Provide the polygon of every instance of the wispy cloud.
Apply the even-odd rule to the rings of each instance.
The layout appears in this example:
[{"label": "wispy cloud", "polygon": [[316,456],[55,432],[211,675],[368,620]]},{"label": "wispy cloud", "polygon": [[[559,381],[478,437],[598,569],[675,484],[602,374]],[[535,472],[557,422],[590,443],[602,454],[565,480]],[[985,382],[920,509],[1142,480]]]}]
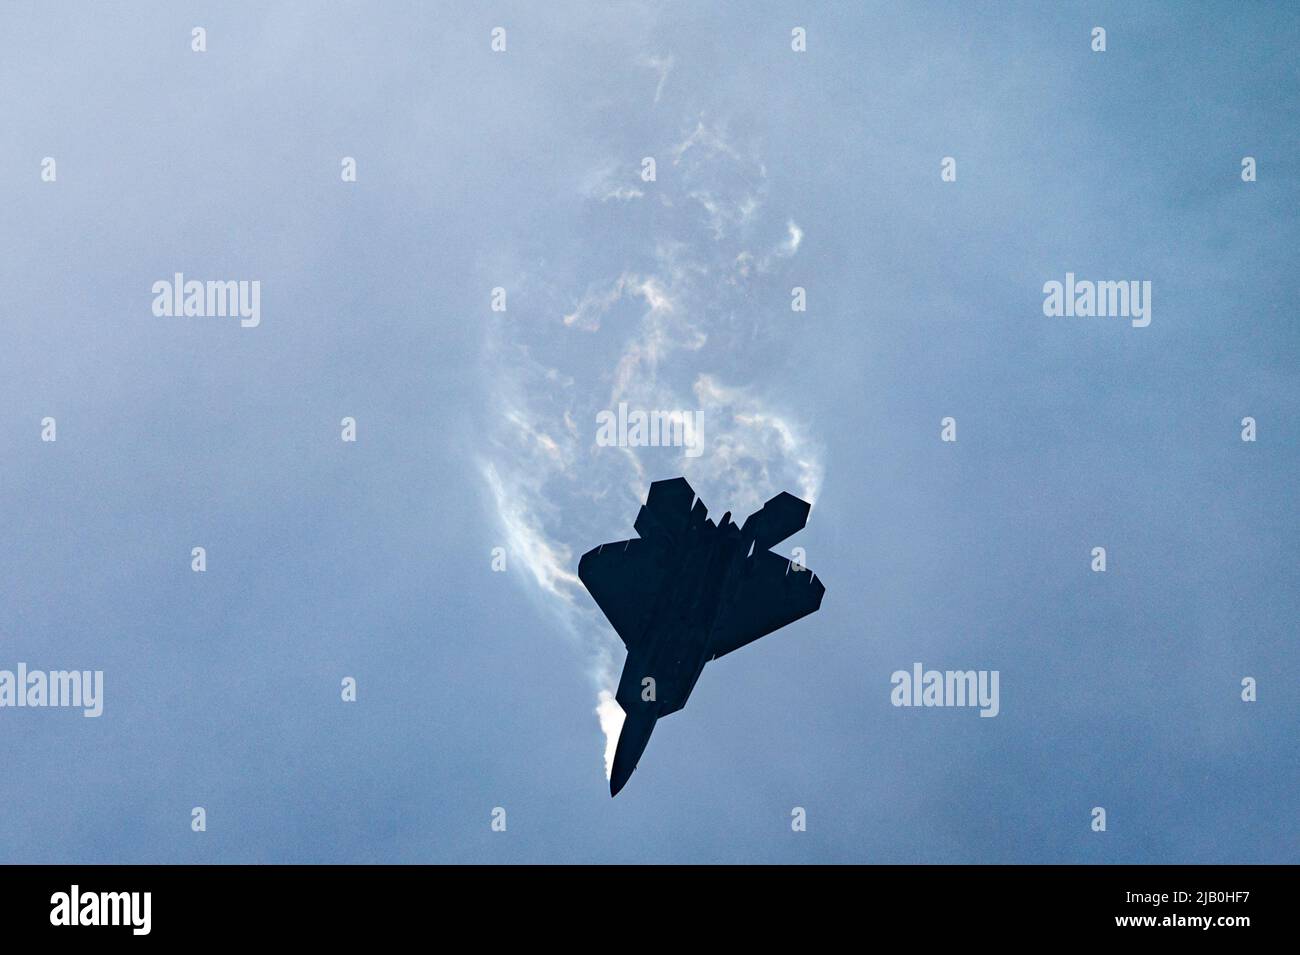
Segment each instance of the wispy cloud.
[{"label": "wispy cloud", "polygon": [[775,254],[784,258],[792,257],[798,251],[803,239],[803,230],[792,221],[788,221],[787,226],[788,234],[787,239],[778,246]]},{"label": "wispy cloud", "polygon": [[[815,501],[822,478],[821,449],[804,424],[769,389],[737,383],[745,377],[744,348],[761,330],[748,285],[797,255],[804,233],[791,219],[764,217],[766,186],[763,165],[731,140],[723,124],[699,122],[666,151],[679,173],[655,183],[666,210],[690,210],[693,201],[707,216],[669,215],[632,258],[641,264],[607,277],[594,276],[585,289],[534,321],[495,326],[488,337],[488,386],[498,412],[492,453],[480,463],[511,558],[525,570],[524,578],[582,650],[594,688],[608,774],[623,714],[613,698],[622,645],[576,578],[577,556],[599,543],[635,535],[630,526],[651,480],[683,474],[712,506],[745,515],[785,488]],[[694,410],[701,418],[706,440],[704,455],[690,459],[677,449],[596,447],[595,415],[624,401],[639,408]],[[757,260],[745,247],[751,240],[782,233]],[[589,195],[597,196],[610,176],[606,166],[589,174]]]},{"label": "wispy cloud", "polygon": [[674,58],[672,54],[659,55],[643,58],[642,63],[655,71],[658,77],[653,100],[656,104],[660,101],[668,76],[674,65]]},{"label": "wispy cloud", "polygon": [[642,278],[634,274],[625,272],[606,288],[590,288],[576,304],[572,311],[563,315],[563,324],[587,331],[599,331],[602,317],[626,295],[638,296],[644,299],[652,312],[670,312],[674,309],[672,299],[660,280],[654,276]]},{"label": "wispy cloud", "polygon": [[536,585],[549,594],[567,603],[572,603],[575,590],[582,586],[571,569],[572,557],[569,547],[548,534],[542,525],[537,508],[536,487],[521,487],[517,482],[519,471],[512,472],[510,478],[503,478],[493,463],[488,462],[483,465],[484,476],[492,492],[501,525],[505,532],[508,553],[529,571]]},{"label": "wispy cloud", "polygon": [[602,202],[627,202],[643,198],[645,194],[634,170],[615,161],[610,160],[594,168],[581,177],[578,187],[578,193],[585,198]]}]

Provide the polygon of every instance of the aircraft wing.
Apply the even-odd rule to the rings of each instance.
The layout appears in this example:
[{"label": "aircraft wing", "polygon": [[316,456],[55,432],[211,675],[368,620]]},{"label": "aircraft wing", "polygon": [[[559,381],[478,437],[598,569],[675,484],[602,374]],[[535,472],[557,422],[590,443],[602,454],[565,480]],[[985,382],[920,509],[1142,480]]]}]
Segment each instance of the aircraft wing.
[{"label": "aircraft wing", "polygon": [[605,544],[587,553],[579,561],[578,576],[629,649],[650,623],[659,593],[668,574],[670,556],[696,514],[703,520],[704,506],[696,501],[696,511],[691,507],[696,495],[684,478],[652,482],[647,499],[633,525],[641,538]]},{"label": "aircraft wing", "polygon": [[815,611],[820,607],[825,588],[809,569],[797,571],[789,560],[764,549],[755,553],[740,571],[740,580],[714,626],[710,639],[710,657],[715,659]]},{"label": "aircraft wing", "polygon": [[667,574],[667,549],[655,540],[633,539],[605,544],[585,554],[579,562],[578,576],[629,649],[645,631],[653,614],[658,596]]},{"label": "aircraft wing", "polygon": [[583,555],[577,566],[577,575],[629,649],[646,630],[668,573],[668,565],[676,545],[696,515],[702,521],[705,508],[695,500],[695,493],[683,477],[667,481],[654,481],[634,525],[641,538],[601,545]]}]

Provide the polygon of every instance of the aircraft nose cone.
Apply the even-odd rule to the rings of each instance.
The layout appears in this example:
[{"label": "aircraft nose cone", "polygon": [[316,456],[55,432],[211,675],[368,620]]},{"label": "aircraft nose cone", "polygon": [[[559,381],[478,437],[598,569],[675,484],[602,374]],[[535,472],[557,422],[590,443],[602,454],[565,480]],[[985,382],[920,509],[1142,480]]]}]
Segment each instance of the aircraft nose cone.
[{"label": "aircraft nose cone", "polygon": [[626,784],[630,777],[630,773],[616,773],[611,776],[610,783],[610,791],[611,797],[616,796]]},{"label": "aircraft nose cone", "polygon": [[625,754],[617,753],[610,777],[610,789],[611,797],[615,796],[624,788],[636,767],[634,762],[625,758],[619,758]]},{"label": "aircraft nose cone", "polygon": [[613,763],[610,781],[611,796],[615,796],[624,787],[636,768],[657,720],[657,713],[652,709],[639,709],[629,714],[622,727]]}]

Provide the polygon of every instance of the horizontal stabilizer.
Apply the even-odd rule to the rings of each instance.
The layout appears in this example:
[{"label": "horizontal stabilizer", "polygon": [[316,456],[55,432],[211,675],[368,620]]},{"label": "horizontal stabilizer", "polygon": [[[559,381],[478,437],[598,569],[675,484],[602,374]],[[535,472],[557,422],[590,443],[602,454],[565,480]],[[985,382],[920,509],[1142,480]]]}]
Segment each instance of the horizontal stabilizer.
[{"label": "horizontal stabilizer", "polygon": [[767,550],[798,532],[806,525],[811,505],[787,492],[781,492],[748,518],[741,529],[743,538],[752,540],[756,551]]}]

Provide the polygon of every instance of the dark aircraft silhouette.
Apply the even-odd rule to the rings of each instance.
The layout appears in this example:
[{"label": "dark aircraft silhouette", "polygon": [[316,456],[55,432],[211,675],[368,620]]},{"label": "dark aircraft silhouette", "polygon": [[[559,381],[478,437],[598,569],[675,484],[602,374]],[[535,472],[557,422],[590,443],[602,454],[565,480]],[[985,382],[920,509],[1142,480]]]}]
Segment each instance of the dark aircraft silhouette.
[{"label": "dark aircraft silhouette", "polygon": [[768,550],[805,526],[811,505],[785,492],[771,499],[738,528],[727,511],[719,525],[707,519],[707,510],[684,478],[654,482],[633,526],[640,538],[601,545],[582,556],[577,574],[626,645],[628,654],[615,698],[626,714],[615,755],[610,783],[611,796],[618,794],[634,771],[658,719],[683,708],[705,664],[819,609],[825,589],[813,573]]}]

